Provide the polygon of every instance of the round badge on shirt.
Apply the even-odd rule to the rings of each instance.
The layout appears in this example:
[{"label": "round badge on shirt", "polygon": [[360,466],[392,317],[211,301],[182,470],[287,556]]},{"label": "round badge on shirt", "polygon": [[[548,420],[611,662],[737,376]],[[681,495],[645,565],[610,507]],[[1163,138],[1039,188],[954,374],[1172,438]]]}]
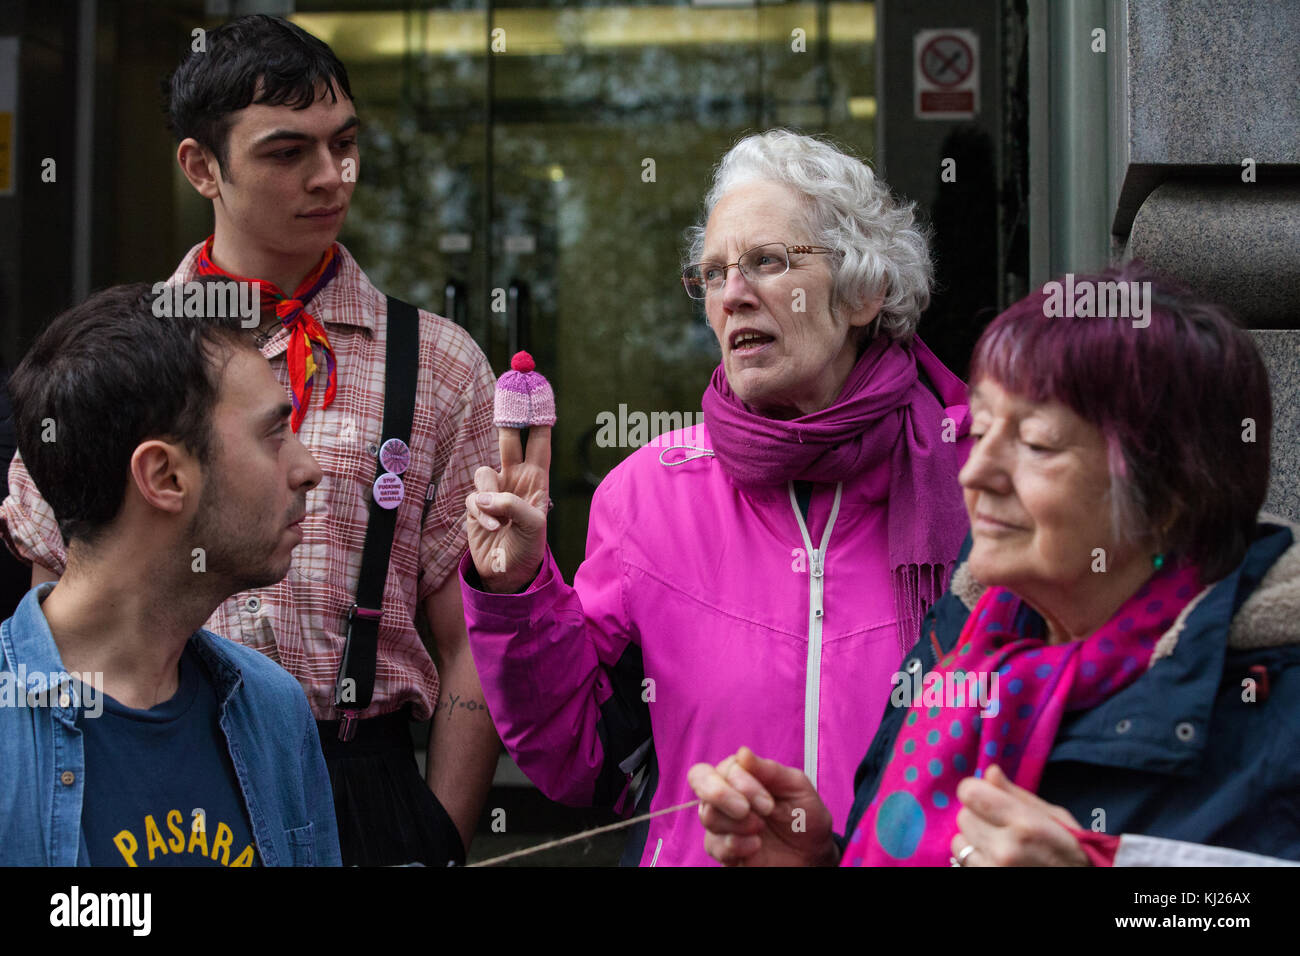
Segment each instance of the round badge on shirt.
[{"label": "round badge on shirt", "polygon": [[396,508],[404,498],[404,484],[402,480],[397,474],[386,473],[379,476],[374,482],[372,491],[375,501],[382,507],[390,510]]},{"label": "round badge on shirt", "polygon": [[406,443],[398,438],[393,438],[384,442],[379,452],[379,459],[382,465],[391,473],[395,475],[400,475],[407,469],[410,459],[410,450]]}]

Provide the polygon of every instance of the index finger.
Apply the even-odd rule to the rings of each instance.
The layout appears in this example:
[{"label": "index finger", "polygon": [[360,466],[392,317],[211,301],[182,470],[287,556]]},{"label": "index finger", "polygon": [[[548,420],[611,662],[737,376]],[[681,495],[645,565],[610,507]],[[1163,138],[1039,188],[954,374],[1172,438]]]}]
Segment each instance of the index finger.
[{"label": "index finger", "polygon": [[1066,827],[1080,827],[1079,823],[1066,808],[1050,803],[1035,793],[1019,786],[995,763],[986,770],[984,779],[992,785],[1030,805],[1038,808]]},{"label": "index finger", "polygon": [[775,804],[774,799],[762,785],[738,761],[725,771],[719,770],[729,784],[749,801],[751,807],[761,816],[768,816],[774,808]]},{"label": "index finger", "polygon": [[705,805],[711,805],[728,817],[734,820],[744,820],[752,810],[749,802],[743,795],[731,787],[712,765],[701,763],[691,767],[688,773],[688,784]]},{"label": "index finger", "polygon": [[503,469],[523,463],[524,458],[520,430],[515,428],[498,427],[499,452]]},{"label": "index finger", "polygon": [[549,473],[551,458],[551,426],[540,426],[532,426],[529,431],[526,452],[526,461]]},{"label": "index finger", "polygon": [[1000,789],[989,781],[969,776],[959,783],[956,794],[960,802],[979,818],[995,826],[1004,826],[1026,810],[1025,802],[1012,794]]},{"label": "index finger", "polygon": [[1019,786],[996,764],[991,764],[985,771],[983,779],[989,784],[1009,794],[1025,801],[1043,805],[1045,807],[1049,805],[1034,793]]}]

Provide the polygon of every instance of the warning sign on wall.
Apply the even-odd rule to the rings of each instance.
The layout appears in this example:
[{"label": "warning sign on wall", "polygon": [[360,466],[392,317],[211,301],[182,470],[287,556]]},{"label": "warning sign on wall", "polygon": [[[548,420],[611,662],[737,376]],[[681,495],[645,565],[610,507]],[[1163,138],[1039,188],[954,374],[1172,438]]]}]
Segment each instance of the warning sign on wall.
[{"label": "warning sign on wall", "polygon": [[915,114],[917,118],[943,120],[973,118],[979,110],[978,36],[975,31],[966,29],[936,29],[917,32],[914,37],[914,62]]},{"label": "warning sign on wall", "polygon": [[19,41],[17,37],[0,37],[0,197],[14,194],[14,143],[17,94]]}]

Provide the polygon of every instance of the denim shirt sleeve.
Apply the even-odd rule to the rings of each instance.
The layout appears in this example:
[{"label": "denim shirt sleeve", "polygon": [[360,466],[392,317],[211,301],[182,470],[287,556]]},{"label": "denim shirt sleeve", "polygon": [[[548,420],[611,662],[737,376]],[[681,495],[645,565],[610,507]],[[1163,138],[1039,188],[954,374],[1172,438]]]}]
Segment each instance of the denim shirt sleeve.
[{"label": "denim shirt sleeve", "polygon": [[318,729],[304,698],[302,709],[306,721],[301,750],[301,773],[307,805],[307,812],[315,842],[313,857],[315,866],[342,866],[335,810],[332,798],[332,788],[320,743]]}]

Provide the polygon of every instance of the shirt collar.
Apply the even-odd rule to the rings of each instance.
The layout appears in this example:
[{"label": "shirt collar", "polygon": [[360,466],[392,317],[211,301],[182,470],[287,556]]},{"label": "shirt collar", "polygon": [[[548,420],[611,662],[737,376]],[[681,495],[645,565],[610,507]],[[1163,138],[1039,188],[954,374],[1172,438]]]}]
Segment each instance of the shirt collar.
[{"label": "shirt collar", "polygon": [[[54,587],[56,582],[45,582],[29,590],[16,609],[12,618],[4,624],[2,642],[6,669],[23,676],[28,690],[44,692],[50,675],[66,674],[64,665],[40,603]],[[208,666],[220,701],[224,704],[242,683],[242,675],[237,662],[225,646],[222,638],[201,628],[190,637],[201,660]]]},{"label": "shirt collar", "polygon": [[201,629],[192,636],[191,641],[201,661],[207,666],[217,692],[219,703],[223,706],[238,689],[242,683],[242,673],[238,663],[230,652],[225,639],[205,629]]},{"label": "shirt collar", "polygon": [[64,666],[39,602],[54,588],[55,582],[45,582],[29,590],[20,602],[11,619],[5,624],[4,647],[7,668],[14,673],[21,665],[30,679],[36,675],[46,675],[64,671]]},{"label": "shirt collar", "polygon": [[[364,328],[373,334],[376,330],[376,316],[378,292],[362,271],[356,261],[341,243],[336,243],[339,266],[338,274],[312,300],[308,311],[327,326],[340,325]],[[200,242],[190,249],[169,279],[168,283],[192,281],[196,278],[198,256],[205,242]]]}]

